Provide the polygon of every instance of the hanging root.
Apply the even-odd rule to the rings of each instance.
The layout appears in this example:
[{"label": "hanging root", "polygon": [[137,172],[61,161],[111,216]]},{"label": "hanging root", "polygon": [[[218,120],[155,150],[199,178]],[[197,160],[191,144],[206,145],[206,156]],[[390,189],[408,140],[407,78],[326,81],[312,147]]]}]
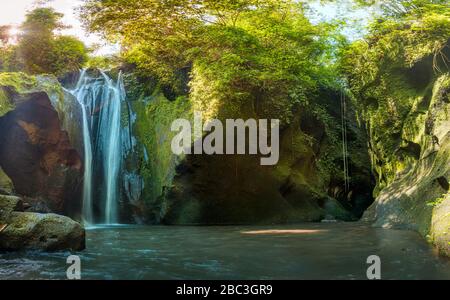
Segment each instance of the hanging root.
[{"label": "hanging root", "polygon": [[348,154],[347,131],[347,127],[346,116],[347,111],[345,93],[342,88],[340,95],[341,105],[341,119],[342,141],[342,150],[344,169],[344,186],[346,195],[348,191],[350,186],[349,181]]}]

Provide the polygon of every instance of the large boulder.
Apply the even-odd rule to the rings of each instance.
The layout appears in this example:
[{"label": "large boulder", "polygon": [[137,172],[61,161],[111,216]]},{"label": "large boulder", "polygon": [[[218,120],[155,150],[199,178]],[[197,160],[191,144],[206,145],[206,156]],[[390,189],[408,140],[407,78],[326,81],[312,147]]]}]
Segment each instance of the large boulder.
[{"label": "large boulder", "polygon": [[[79,152],[73,145],[76,134],[72,139],[65,129],[69,125],[70,114],[64,111],[64,107],[70,107],[76,100],[66,96],[56,78],[49,76],[32,77],[19,73],[1,73],[0,78],[0,96],[8,105],[8,110],[1,110],[4,114],[0,116],[0,164],[3,170],[13,183],[16,193],[45,204],[53,212],[78,216],[81,206],[81,195],[83,167]],[[78,131],[77,136],[80,131],[72,128],[73,133]],[[70,101],[70,105],[64,101]]]},{"label": "large boulder", "polygon": [[85,232],[82,226],[78,223],[67,217],[54,214],[41,214],[28,212],[24,212],[23,202],[20,197],[12,196],[0,195],[0,250],[8,250],[8,251],[29,249],[34,250],[54,251],[59,250],[82,250],[85,246]]},{"label": "large boulder", "polygon": [[5,250],[21,250],[25,249],[36,250],[54,251],[59,250],[83,250],[85,247],[85,231],[81,225],[67,217],[54,214],[44,214],[21,212],[14,212],[9,216],[8,225],[4,231],[0,233],[0,249]]}]

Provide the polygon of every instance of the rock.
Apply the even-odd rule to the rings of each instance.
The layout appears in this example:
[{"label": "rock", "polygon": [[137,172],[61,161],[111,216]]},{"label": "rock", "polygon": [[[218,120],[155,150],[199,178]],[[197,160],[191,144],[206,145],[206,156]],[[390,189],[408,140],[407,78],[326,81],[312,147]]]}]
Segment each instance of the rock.
[{"label": "rock", "polygon": [[10,215],[14,212],[17,211],[23,211],[23,206],[22,199],[19,197],[14,196],[0,195],[0,223],[5,223],[9,222]]},{"label": "rock", "polygon": [[[389,228],[411,229],[419,232],[436,246],[442,254],[450,256],[450,201],[449,192],[450,170],[450,76],[448,72],[439,74],[433,77],[427,77],[425,82],[418,82],[414,85],[410,85],[409,70],[399,69],[392,74],[388,72],[384,73],[386,84],[370,88],[367,92],[384,96],[374,100],[378,106],[362,108],[362,112],[370,129],[370,148],[377,184],[375,191],[377,197],[375,203],[364,213],[364,220],[372,222],[374,226]],[[433,74],[433,55],[423,58],[415,64],[427,69],[425,73]],[[450,55],[447,44],[447,54]]]},{"label": "rock", "polygon": [[134,205],[137,205],[141,197],[141,195],[143,187],[142,177],[139,175],[135,173],[125,173],[123,176],[123,180],[124,192],[126,195],[129,202]]},{"label": "rock", "polygon": [[82,109],[77,99],[71,94],[68,91],[64,90],[64,105],[59,107],[57,110],[59,116],[61,127],[67,133],[71,146],[75,149],[82,159],[84,159],[84,145],[82,131],[83,133],[82,118]]},{"label": "rock", "polygon": [[77,151],[74,147],[68,133],[64,129],[64,124],[69,124],[67,120],[69,112],[65,112],[63,108],[67,106],[62,88],[53,76],[42,76],[34,77],[25,75],[21,73],[1,73],[0,78],[0,88],[12,104],[12,109],[0,118],[0,164],[5,172],[14,184],[15,192],[21,195],[39,199],[44,199],[47,205],[53,212],[78,216],[81,209],[81,196],[83,169],[81,158]]},{"label": "rock", "polygon": [[11,100],[9,96],[9,90],[5,87],[0,87],[0,117],[1,117],[6,114],[10,111],[14,109],[14,104]]},{"label": "rock", "polygon": [[43,213],[53,213],[52,209],[50,209],[48,205],[49,201],[44,199],[37,198],[23,197],[23,202],[24,211],[28,212]]},{"label": "rock", "polygon": [[[160,91],[152,90],[146,95],[141,92],[149,87],[136,88],[133,84],[139,80],[132,80],[126,87],[132,111],[136,116],[133,133],[137,141],[136,150],[141,152],[134,169],[144,180],[143,190],[138,201],[133,197],[128,196],[131,200],[133,213],[138,215],[148,223],[191,224],[284,223],[288,222],[319,221],[325,217],[327,209],[339,219],[352,219],[336,206],[334,209],[325,208],[325,200],[332,197],[348,204],[349,210],[353,210],[354,200],[362,198],[358,186],[371,189],[370,161],[367,154],[364,128],[358,127],[353,114],[349,112],[349,137],[352,141],[350,149],[350,163],[353,174],[352,188],[354,192],[350,200],[344,193],[330,194],[334,187],[343,186],[341,146],[332,141],[340,138],[336,132],[326,128],[340,128],[339,96],[335,91],[325,90],[313,102],[322,107],[327,115],[327,121],[322,120],[307,108],[302,107],[298,109],[290,124],[281,129],[280,160],[276,166],[260,166],[260,157],[253,155],[203,155],[177,156],[171,152],[171,141],[176,133],[170,131],[171,123],[178,118],[192,119],[192,102],[184,96],[170,102]],[[358,204],[356,211],[361,211],[371,204],[372,197],[364,192],[367,202]],[[247,116],[237,116],[246,119],[255,117],[251,107],[244,107],[241,112],[252,112]],[[201,112],[206,116],[214,116],[214,112],[207,109]],[[133,94],[136,90],[142,93]]]},{"label": "rock", "polygon": [[358,219],[353,215],[352,215],[350,211],[344,208],[344,206],[336,200],[332,198],[327,198],[324,203],[323,207],[327,215],[325,216],[325,220],[329,221],[330,219],[333,220],[333,219],[343,221],[355,221]]},{"label": "rock", "polygon": [[0,233],[0,250],[20,250],[27,249],[51,251],[60,250],[80,250],[84,249],[85,239],[85,232],[81,225],[67,217],[54,214],[43,214],[23,212],[23,202],[21,197],[0,195],[0,224],[6,225]]},{"label": "rock", "polygon": [[14,190],[14,187],[12,182],[10,178],[6,175],[1,167],[0,168],[0,194],[4,194],[8,195],[13,194]]},{"label": "rock", "polygon": [[22,250],[42,250],[46,251],[69,250],[83,250],[85,247],[85,231],[81,225],[67,217],[54,214],[43,214],[20,212],[13,212],[10,217],[9,224],[6,228],[0,235],[0,249],[9,251]]},{"label": "rock", "polygon": [[450,195],[449,193],[443,198],[441,203],[437,204],[434,208],[431,223],[431,228],[430,230],[431,234],[430,239],[436,246],[441,254],[450,257]]}]

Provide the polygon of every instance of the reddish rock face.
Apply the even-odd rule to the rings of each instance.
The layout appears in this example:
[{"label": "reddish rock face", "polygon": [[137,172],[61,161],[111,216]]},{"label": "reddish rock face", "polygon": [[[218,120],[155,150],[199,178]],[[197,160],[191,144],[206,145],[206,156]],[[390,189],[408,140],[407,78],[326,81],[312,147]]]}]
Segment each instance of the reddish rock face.
[{"label": "reddish rock face", "polygon": [[79,154],[71,145],[67,133],[62,130],[57,112],[53,107],[47,94],[43,92],[39,92],[20,96],[13,96],[16,106],[15,110],[0,118],[0,164],[5,172],[13,181],[16,193],[33,198],[38,199],[40,203],[44,202],[51,211],[76,216],[81,206],[82,170],[83,166]]}]

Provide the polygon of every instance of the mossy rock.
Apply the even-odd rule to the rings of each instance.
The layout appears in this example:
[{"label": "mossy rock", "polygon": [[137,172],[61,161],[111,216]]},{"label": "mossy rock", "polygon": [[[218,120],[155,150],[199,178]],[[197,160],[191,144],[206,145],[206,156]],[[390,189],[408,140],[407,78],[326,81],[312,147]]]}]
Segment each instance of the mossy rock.
[{"label": "mossy rock", "polygon": [[0,168],[0,194],[7,194],[9,195],[13,193],[14,191],[14,186],[10,178],[6,175],[1,167]]},{"label": "mossy rock", "polygon": [[10,215],[8,226],[0,235],[0,249],[3,250],[13,251],[26,249],[35,250],[53,251],[62,250],[83,250],[85,247],[85,231],[81,225],[67,217],[54,214],[42,214],[22,212],[14,212]]},{"label": "mossy rock", "polygon": [[[373,167],[377,176],[377,199],[365,214],[364,219],[373,222],[375,226],[390,228],[399,228],[416,230],[436,245],[442,254],[449,255],[449,214],[448,197],[450,174],[450,102],[447,97],[450,89],[450,72],[438,74],[420,88],[409,86],[406,79],[397,74],[395,79],[385,85],[383,89],[387,99],[395,95],[395,102],[391,103],[391,111],[386,107],[381,106],[376,110],[364,111],[366,120],[370,123]],[[385,122],[390,118],[395,126],[385,127]],[[397,111],[404,110],[404,112],[396,114],[392,112],[392,107],[397,107]],[[394,127],[399,131],[393,134]],[[387,77],[393,75],[388,72]],[[403,76],[408,76],[406,71]]]},{"label": "mossy rock", "polygon": [[62,121],[66,113],[66,107],[64,91],[62,87],[55,76],[51,75],[44,75],[32,76],[19,72],[2,72],[0,75],[0,117],[13,110],[16,104],[21,101],[22,96],[33,93],[41,92],[45,92],[48,96],[53,106],[58,113]]},{"label": "mossy rock", "polygon": [[[76,117],[82,114],[76,112],[76,99],[64,95],[63,89],[55,77],[50,75],[30,76],[23,73],[0,73],[0,89],[15,109],[0,117],[0,164],[14,184],[14,192],[24,196],[46,199],[53,212],[75,215],[81,203],[81,197],[79,191],[82,187],[79,183],[82,179],[82,162],[79,156],[83,148],[81,142],[75,138],[81,136],[81,122]],[[0,176],[0,190],[4,184],[8,187],[6,193],[11,194],[13,189],[1,171]]]},{"label": "mossy rock", "polygon": [[[325,217],[326,212],[323,199],[327,199],[331,183],[334,191],[343,182],[342,169],[342,153],[339,137],[340,112],[337,92],[324,88],[311,106],[299,108],[290,124],[282,128],[280,146],[280,161],[276,166],[266,167],[260,165],[260,157],[253,155],[174,155],[171,150],[171,141],[176,133],[170,130],[171,124],[175,119],[182,118],[193,121],[193,109],[201,110],[204,121],[209,118],[221,118],[222,114],[216,110],[228,104],[204,106],[200,107],[183,95],[171,100],[166,98],[160,88],[152,82],[147,86],[134,86],[138,80],[126,80],[126,88],[131,106],[136,118],[133,128],[140,153],[139,175],[143,177],[144,189],[141,197],[143,205],[135,204],[135,212],[145,216],[146,221],[152,223],[181,224],[219,224],[282,223],[306,221],[319,221]],[[354,186],[371,186],[371,179],[368,154],[365,150],[366,140],[362,128],[357,125],[353,110],[349,115],[349,135],[353,138],[350,146],[350,158],[354,173]],[[234,119],[259,118],[251,105],[242,105]],[[351,213],[346,214],[344,206],[336,206],[329,211],[339,219],[352,220]],[[333,195],[347,200],[345,192],[341,191]],[[371,203],[371,196],[367,194],[368,202]]]},{"label": "mossy rock", "polygon": [[353,215],[348,211],[348,210],[343,207],[343,205],[336,200],[332,198],[328,197],[325,201],[324,205],[323,205],[326,216],[328,216],[340,221],[355,221],[358,219]]},{"label": "mossy rock", "polygon": [[45,92],[48,96],[52,105],[57,112],[63,128],[69,133],[72,144],[78,145],[81,143],[77,140],[80,130],[79,120],[81,115],[81,108],[75,98],[65,92],[55,76],[51,75],[47,75],[31,76],[20,72],[12,73],[4,72],[0,74],[0,117],[13,110],[23,99],[27,99],[27,95],[40,92]]},{"label": "mossy rock", "polygon": [[8,92],[6,88],[0,87],[0,117],[4,116],[4,115],[13,110],[15,106],[13,102],[12,102]]},{"label": "mossy rock", "polygon": [[14,196],[0,195],[0,223],[7,224],[10,222],[10,217],[13,212],[18,211],[23,211],[23,208],[22,199],[18,197]]},{"label": "mossy rock", "polygon": [[49,75],[31,76],[21,72],[13,73],[4,72],[0,74],[0,86],[7,87],[11,89],[13,93],[18,94],[25,94],[43,91],[47,93],[54,103],[51,104],[56,104],[63,101],[63,90],[56,77]]},{"label": "mossy rock", "polygon": [[450,193],[447,193],[439,202],[433,209],[433,214],[431,224],[431,237],[430,235],[431,240],[436,246],[441,254],[445,255],[450,257]]}]

